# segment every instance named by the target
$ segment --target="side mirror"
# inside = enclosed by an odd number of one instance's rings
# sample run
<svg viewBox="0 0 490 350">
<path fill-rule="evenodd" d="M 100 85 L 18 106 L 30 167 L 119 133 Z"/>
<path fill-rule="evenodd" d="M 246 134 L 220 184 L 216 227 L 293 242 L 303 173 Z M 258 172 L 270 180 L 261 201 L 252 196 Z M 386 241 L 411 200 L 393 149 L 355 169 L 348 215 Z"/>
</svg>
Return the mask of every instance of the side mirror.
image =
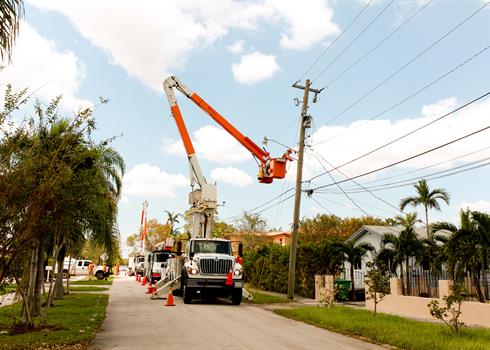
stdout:
<svg viewBox="0 0 490 350">
<path fill-rule="evenodd" d="M 189 256 L 191 260 L 192 260 L 194 256 L 194 252 L 190 252 L 190 255 Z"/>
<path fill-rule="evenodd" d="M 241 258 L 243 255 L 243 244 L 241 241 L 238 246 L 238 254 Z"/>
</svg>

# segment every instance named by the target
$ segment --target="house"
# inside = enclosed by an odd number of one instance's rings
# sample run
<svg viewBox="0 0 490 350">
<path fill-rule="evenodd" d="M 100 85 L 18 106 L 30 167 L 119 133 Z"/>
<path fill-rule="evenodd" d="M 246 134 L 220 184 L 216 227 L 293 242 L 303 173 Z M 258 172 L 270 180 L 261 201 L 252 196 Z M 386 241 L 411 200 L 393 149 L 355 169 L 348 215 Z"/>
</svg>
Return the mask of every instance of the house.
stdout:
<svg viewBox="0 0 490 350">
<path fill-rule="evenodd" d="M 382 238 L 387 232 L 398 236 L 405 227 L 399 226 L 387 226 L 365 225 L 351 235 L 346 241 L 355 241 L 356 245 L 364 242 L 369 243 L 375 248 L 375 252 L 369 252 L 362 258 L 361 265 L 357 266 L 354 266 L 354 271 L 355 289 L 364 289 L 364 275 L 367 271 L 366 264 L 371 261 L 372 261 L 375 254 L 380 251 Z M 420 239 L 427 238 L 426 226 L 416 227 L 415 232 Z M 350 265 L 347 261 L 344 265 L 345 270 L 343 278 L 350 279 Z M 449 231 L 437 231 L 436 235 L 449 235 Z M 409 262 L 410 268 L 415 267 L 415 260 L 413 257 Z"/>
<path fill-rule="evenodd" d="M 235 232 L 230 234 L 229 238 L 233 243 L 233 250 L 237 252 L 239 242 L 250 241 L 251 238 L 256 237 L 259 239 L 269 241 L 267 242 L 278 244 L 282 246 L 289 245 L 291 237 L 291 232 L 285 231 L 272 231 L 270 232 L 258 232 L 254 233 L 242 232 Z"/>
</svg>

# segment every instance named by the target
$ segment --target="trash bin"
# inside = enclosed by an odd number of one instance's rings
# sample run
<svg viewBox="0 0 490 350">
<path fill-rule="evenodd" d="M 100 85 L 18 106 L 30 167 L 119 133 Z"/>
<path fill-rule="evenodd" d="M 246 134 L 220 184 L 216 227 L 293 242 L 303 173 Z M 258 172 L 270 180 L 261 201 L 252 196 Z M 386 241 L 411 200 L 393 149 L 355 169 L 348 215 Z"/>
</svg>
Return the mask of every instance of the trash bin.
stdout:
<svg viewBox="0 0 490 350">
<path fill-rule="evenodd" d="M 336 279 L 335 282 L 335 288 L 337 291 L 336 295 L 336 299 L 339 301 L 344 301 L 349 299 L 349 293 L 351 282 L 350 280 L 342 279 Z"/>
</svg>

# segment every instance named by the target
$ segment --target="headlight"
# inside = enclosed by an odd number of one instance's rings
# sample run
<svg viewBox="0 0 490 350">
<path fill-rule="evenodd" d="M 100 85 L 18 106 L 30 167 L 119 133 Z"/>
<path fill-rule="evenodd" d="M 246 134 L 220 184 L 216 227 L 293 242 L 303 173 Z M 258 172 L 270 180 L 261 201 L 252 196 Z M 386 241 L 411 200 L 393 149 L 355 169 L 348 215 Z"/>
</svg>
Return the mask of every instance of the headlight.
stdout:
<svg viewBox="0 0 490 350">
<path fill-rule="evenodd" d="M 197 268 L 193 267 L 190 267 L 187 269 L 189 274 L 194 275 L 196 275 L 198 272 Z"/>
<path fill-rule="evenodd" d="M 238 270 L 234 270 L 234 275 L 237 276 L 241 275 L 242 273 L 242 269 L 236 269 Z"/>
</svg>

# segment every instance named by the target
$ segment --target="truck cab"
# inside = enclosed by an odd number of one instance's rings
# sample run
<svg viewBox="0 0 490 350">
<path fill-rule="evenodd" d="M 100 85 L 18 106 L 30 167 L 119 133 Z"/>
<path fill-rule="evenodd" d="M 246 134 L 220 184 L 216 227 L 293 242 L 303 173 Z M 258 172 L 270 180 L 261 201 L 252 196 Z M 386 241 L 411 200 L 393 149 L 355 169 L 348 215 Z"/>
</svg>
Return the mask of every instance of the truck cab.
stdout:
<svg viewBox="0 0 490 350">
<path fill-rule="evenodd" d="M 152 283 L 155 283 L 161 279 L 162 275 L 164 275 L 165 270 L 167 266 L 167 261 L 172 255 L 171 251 L 161 250 L 154 250 L 150 256 L 149 268 L 146 275 L 147 276 L 147 280 L 151 280 Z"/>
<path fill-rule="evenodd" d="M 205 238 L 193 238 L 187 244 L 184 264 L 181 277 L 181 292 L 185 303 L 188 304 L 195 298 L 204 296 L 231 297 L 233 305 L 239 305 L 242 297 L 243 279 L 243 270 L 241 265 L 233 255 L 231 241 L 223 239 Z"/>
</svg>

